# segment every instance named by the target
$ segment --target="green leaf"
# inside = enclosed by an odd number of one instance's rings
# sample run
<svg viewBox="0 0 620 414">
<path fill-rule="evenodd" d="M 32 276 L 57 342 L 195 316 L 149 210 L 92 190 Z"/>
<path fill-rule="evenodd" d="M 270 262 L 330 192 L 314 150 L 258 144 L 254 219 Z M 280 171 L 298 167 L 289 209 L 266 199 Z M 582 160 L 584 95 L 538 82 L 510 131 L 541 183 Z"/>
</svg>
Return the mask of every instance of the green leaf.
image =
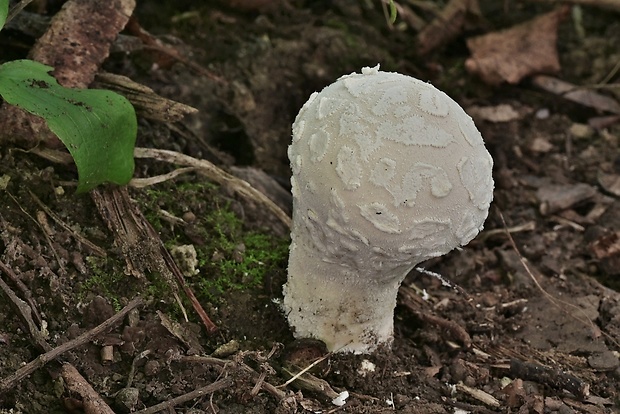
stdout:
<svg viewBox="0 0 620 414">
<path fill-rule="evenodd" d="M 397 16 L 397 10 L 394 0 L 390 0 L 389 6 L 390 12 L 390 23 L 393 24 L 395 23 Z"/>
<path fill-rule="evenodd" d="M 0 65 L 0 95 L 9 103 L 45 119 L 50 129 L 66 145 L 74 160 L 79 173 L 78 192 L 87 191 L 104 182 L 109 182 L 124 185 L 132 178 L 134 166 L 133 153 L 137 131 L 137 123 L 134 109 L 127 99 L 111 91 L 90 89 L 71 89 L 60 86 L 49 73 L 53 68 L 31 60 L 17 60 Z"/>
<path fill-rule="evenodd" d="M 5 24 L 8 13 L 9 1 L 10 0 L 0 0 L 0 31 Z"/>
</svg>

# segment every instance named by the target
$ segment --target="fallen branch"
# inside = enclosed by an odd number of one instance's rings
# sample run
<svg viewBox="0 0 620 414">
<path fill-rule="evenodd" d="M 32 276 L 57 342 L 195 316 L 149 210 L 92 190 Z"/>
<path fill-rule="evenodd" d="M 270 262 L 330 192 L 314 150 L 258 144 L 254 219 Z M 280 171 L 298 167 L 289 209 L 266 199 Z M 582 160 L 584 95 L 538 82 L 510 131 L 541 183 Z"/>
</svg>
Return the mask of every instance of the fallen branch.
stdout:
<svg viewBox="0 0 620 414">
<path fill-rule="evenodd" d="M 538 383 L 547 385 L 553 388 L 561 390 L 564 389 L 570 392 L 579 398 L 583 399 L 589 396 L 589 385 L 575 376 L 560 370 L 547 367 L 537 363 L 530 363 L 521 361 L 513 357 L 510 362 L 510 373 L 515 378 L 519 378 L 526 381 L 533 381 Z"/>
<path fill-rule="evenodd" d="M 82 397 L 83 409 L 86 414 L 114 414 L 114 412 L 91 386 L 82 376 L 73 365 L 66 363 L 62 365 L 61 374 L 64 381 L 70 391 L 79 395 Z"/>
</svg>

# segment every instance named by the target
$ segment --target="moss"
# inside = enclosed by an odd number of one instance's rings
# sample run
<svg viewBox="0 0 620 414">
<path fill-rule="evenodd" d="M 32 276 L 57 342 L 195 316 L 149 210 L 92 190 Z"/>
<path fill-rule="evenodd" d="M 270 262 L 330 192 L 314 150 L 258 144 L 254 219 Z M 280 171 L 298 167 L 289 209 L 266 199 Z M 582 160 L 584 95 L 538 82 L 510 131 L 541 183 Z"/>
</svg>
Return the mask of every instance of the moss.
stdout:
<svg viewBox="0 0 620 414">
<path fill-rule="evenodd" d="M 261 286 L 267 273 L 283 267 L 288 253 L 288 240 L 279 239 L 269 235 L 243 230 L 243 224 L 234 213 L 225 206 L 215 211 L 206 219 L 206 223 L 212 225 L 212 243 L 197 248 L 199 256 L 203 258 L 201 269 L 203 275 L 198 284 L 201 296 L 211 301 L 217 300 L 217 297 L 230 290 L 241 290 L 249 288 L 256 288 Z"/>
<path fill-rule="evenodd" d="M 251 232 L 240 235 L 241 243 L 237 243 L 233 240 L 226 240 L 221 246 L 228 242 L 229 250 L 218 250 L 225 258 L 207 263 L 205 267 L 211 271 L 201 279 L 199 284 L 201 295 L 211 300 L 227 291 L 261 287 L 266 274 L 283 268 L 288 254 L 288 241 L 282 240 L 275 240 L 269 236 L 262 234 Z M 242 245 L 246 251 L 240 252 L 238 247 Z"/>
<path fill-rule="evenodd" d="M 222 198 L 217 187 L 210 183 L 179 182 L 160 185 L 155 189 L 138 192 L 134 195 L 147 219 L 159 233 L 166 248 L 187 244 L 193 244 L 197 252 L 200 274 L 185 278 L 201 302 L 218 303 L 224 294 L 236 290 L 261 289 L 266 275 L 278 271 L 285 271 L 289 240 L 245 229 L 243 221 L 230 209 L 230 202 Z M 122 264 L 110 257 L 106 258 L 87 257 L 87 262 L 92 275 L 79 286 L 78 297 L 83 301 L 91 291 L 107 298 L 117 311 L 121 309 L 122 298 L 130 291 L 140 292 L 158 302 L 172 305 L 166 311 L 173 316 L 180 316 L 179 309 L 171 298 L 171 289 L 167 281 L 158 274 L 147 275 L 149 280 L 145 282 L 124 274 Z M 193 212 L 197 221 L 185 226 L 169 219 L 169 215 L 181 218 L 185 212 Z M 191 308 L 191 304 L 184 303 L 187 309 Z"/>
<path fill-rule="evenodd" d="M 94 292 L 106 298 L 117 312 L 121 310 L 121 297 L 129 291 L 127 283 L 128 276 L 120 272 L 114 270 L 109 258 L 103 258 L 88 256 L 86 261 L 91 271 L 91 275 L 84 281 L 78 285 L 78 299 L 83 302 L 89 293 Z"/>
<path fill-rule="evenodd" d="M 269 235 L 247 230 L 243 222 L 230 208 L 230 202 L 222 197 L 215 185 L 208 183 L 182 182 L 151 189 L 136 196 L 147 219 L 160 234 L 167 248 L 185 244 L 193 244 L 197 252 L 200 274 L 186 278 L 200 301 L 218 302 L 224 293 L 236 290 L 260 289 L 267 273 L 285 269 L 289 240 Z M 161 214 L 161 209 L 176 217 L 182 217 L 185 212 L 192 212 L 197 219 L 188 226 L 176 225 Z M 152 278 L 151 284 L 146 291 L 156 298 L 170 297 L 167 285 Z"/>
</svg>

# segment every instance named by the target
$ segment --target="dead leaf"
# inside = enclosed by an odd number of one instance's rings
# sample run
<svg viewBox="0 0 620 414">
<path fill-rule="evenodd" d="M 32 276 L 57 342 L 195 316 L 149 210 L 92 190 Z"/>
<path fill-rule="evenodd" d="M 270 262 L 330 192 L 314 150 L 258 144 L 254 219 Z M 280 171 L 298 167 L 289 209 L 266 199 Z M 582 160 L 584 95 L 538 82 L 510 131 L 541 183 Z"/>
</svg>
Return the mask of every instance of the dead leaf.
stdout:
<svg viewBox="0 0 620 414">
<path fill-rule="evenodd" d="M 532 109 L 527 107 L 515 109 L 511 104 L 501 104 L 494 106 L 472 106 L 467 108 L 467 113 L 476 120 L 481 120 L 493 123 L 498 123 L 514 121 L 522 119 L 526 115 L 532 112 Z"/>
<path fill-rule="evenodd" d="M 590 249 L 595 257 L 598 259 L 604 259 L 616 256 L 620 257 L 620 232 L 614 232 L 605 234 L 596 240 L 590 245 Z"/>
<path fill-rule="evenodd" d="M 598 177 L 598 182 L 605 191 L 616 196 L 620 197 L 620 174 L 609 174 L 599 171 Z"/>
<path fill-rule="evenodd" d="M 204 352 L 204 351 L 195 333 L 191 331 L 188 327 L 181 324 L 168 318 L 164 313 L 158 310 L 157 314 L 160 319 L 162 326 L 170 333 L 185 345 L 188 349 L 192 349 L 196 350 L 200 352 Z"/>
<path fill-rule="evenodd" d="M 602 130 L 608 128 L 614 124 L 620 122 L 620 115 L 614 115 L 610 116 L 606 116 L 594 117 L 588 119 L 588 125 L 592 127 L 597 130 Z"/>
<path fill-rule="evenodd" d="M 550 76 L 539 75 L 532 78 L 532 83 L 542 89 L 560 96 L 573 102 L 605 112 L 620 114 L 620 104 L 614 99 L 589 89 L 572 84 Z"/>
<path fill-rule="evenodd" d="M 543 215 L 551 214 L 560 211 L 570 208 L 593 197 L 596 193 L 596 189 L 588 184 L 578 183 L 579 184 L 555 185 L 553 184 L 540 187 L 537 191 L 536 196 L 541 201 L 540 210 Z"/>
<path fill-rule="evenodd" d="M 598 261 L 597 266 L 604 272 L 612 276 L 620 274 L 620 231 L 614 232 L 607 232 L 594 241 L 588 246 L 591 253 Z"/>
<path fill-rule="evenodd" d="M 544 15 L 506 30 L 468 39 L 467 44 L 473 56 L 465 62 L 466 69 L 471 73 L 477 74 L 488 84 L 496 85 L 505 82 L 516 84 L 525 77 L 536 73 L 555 73 L 561 70 L 556 45 L 558 25 L 568 12 L 569 8 L 561 7 Z"/>
<path fill-rule="evenodd" d="M 508 407 L 515 408 L 520 407 L 524 402 L 527 395 L 525 390 L 523 386 L 523 381 L 519 378 L 517 378 L 501 390 L 506 396 L 506 403 Z"/>
</svg>

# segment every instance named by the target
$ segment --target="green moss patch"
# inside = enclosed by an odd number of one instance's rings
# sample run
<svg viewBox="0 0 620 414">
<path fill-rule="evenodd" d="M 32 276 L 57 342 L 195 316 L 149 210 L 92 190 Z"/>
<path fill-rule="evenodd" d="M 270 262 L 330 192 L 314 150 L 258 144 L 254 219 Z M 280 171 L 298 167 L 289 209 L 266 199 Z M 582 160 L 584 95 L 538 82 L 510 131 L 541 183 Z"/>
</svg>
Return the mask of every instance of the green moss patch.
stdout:
<svg viewBox="0 0 620 414">
<path fill-rule="evenodd" d="M 147 218 L 160 234 L 167 248 L 191 243 L 197 252 L 199 274 L 192 276 L 187 276 L 187 280 L 197 296 L 199 300 L 217 303 L 223 294 L 236 290 L 261 289 L 266 275 L 271 272 L 284 271 L 288 254 L 289 240 L 268 234 L 246 229 L 243 222 L 230 208 L 232 200 L 227 200 L 222 197 L 217 187 L 209 183 L 182 182 L 184 183 L 169 183 L 147 191 L 137 197 Z M 149 290 L 157 297 L 159 294 L 153 285 Z M 187 224 L 175 219 L 184 218 Z"/>
</svg>

